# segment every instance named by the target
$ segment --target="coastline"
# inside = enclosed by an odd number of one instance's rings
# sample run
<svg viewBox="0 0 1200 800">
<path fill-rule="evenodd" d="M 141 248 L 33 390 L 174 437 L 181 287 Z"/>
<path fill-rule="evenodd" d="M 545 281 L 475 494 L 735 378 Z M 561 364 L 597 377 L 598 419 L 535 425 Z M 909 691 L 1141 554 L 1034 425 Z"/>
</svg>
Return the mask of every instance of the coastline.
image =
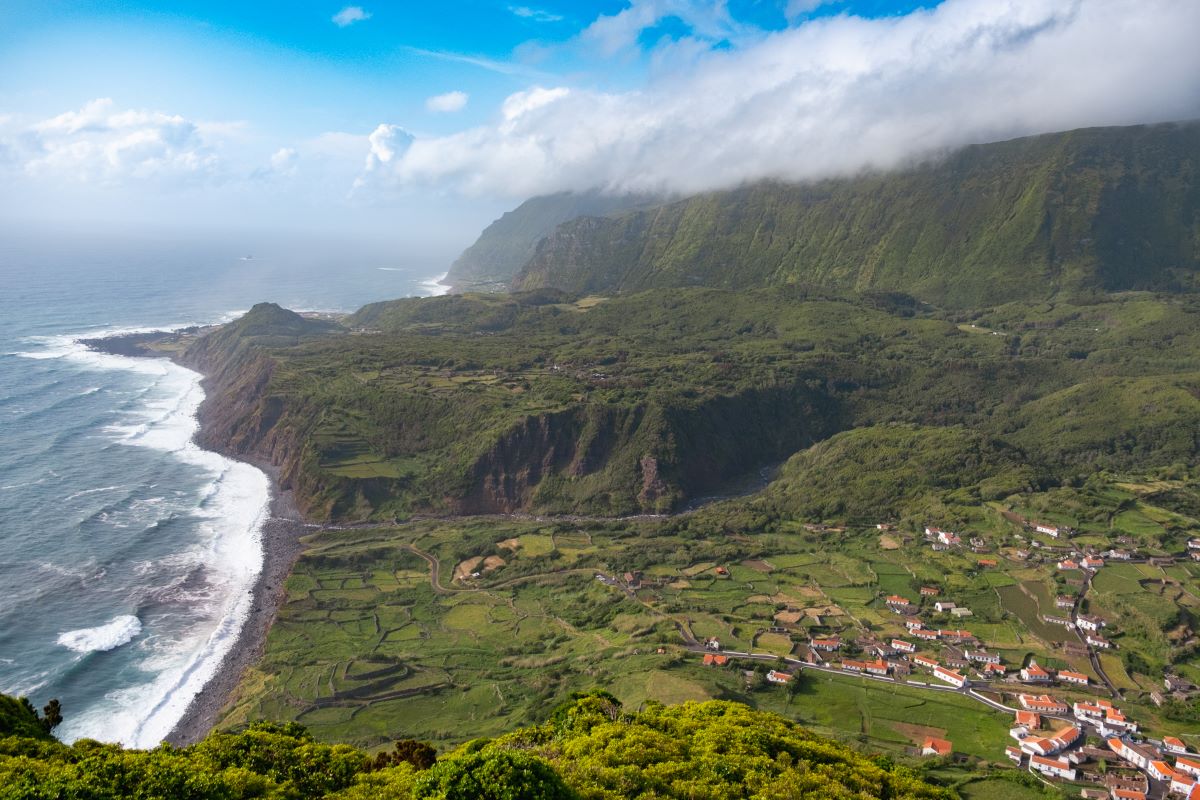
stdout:
<svg viewBox="0 0 1200 800">
<path fill-rule="evenodd" d="M 212 676 L 189 702 L 183 714 L 162 741 L 178 746 L 193 744 L 203 739 L 214 726 L 233 696 L 245 670 L 257 662 L 263 652 L 266 636 L 285 597 L 285 582 L 303 549 L 301 538 L 311 530 L 299 511 L 292 492 L 280 489 L 278 468 L 264 460 L 211 448 L 222 456 L 255 467 L 267 476 L 269 484 L 269 516 L 261 527 L 262 567 L 253 583 L 251 607 L 232 645 L 217 666 Z M 204 332 L 206 328 L 193 327 L 174 331 L 159 331 L 77 340 L 93 351 L 132 358 L 166 358 L 191 370 L 198 371 L 196 364 L 182 363 L 177 348 L 185 338 Z M 209 375 L 201 374 L 205 397 L 196 413 L 196 438 L 200 437 L 206 426 Z"/>
<path fill-rule="evenodd" d="M 243 458 L 236 459 L 250 464 L 266 473 L 270 482 L 270 515 L 262 528 L 263 566 L 252 589 L 253 604 L 233 644 L 216 669 L 212 677 L 191 700 L 183 715 L 164 740 L 175 746 L 190 745 L 202 740 L 214 727 L 221 713 L 232 699 L 246 669 L 257 663 L 263 652 L 267 634 L 285 597 L 285 582 L 303 549 L 301 538 L 311 530 L 298 511 L 291 490 L 281 491 L 278 482 L 278 469 L 271 464 Z M 202 429 L 204 424 L 202 412 L 199 421 Z"/>
</svg>

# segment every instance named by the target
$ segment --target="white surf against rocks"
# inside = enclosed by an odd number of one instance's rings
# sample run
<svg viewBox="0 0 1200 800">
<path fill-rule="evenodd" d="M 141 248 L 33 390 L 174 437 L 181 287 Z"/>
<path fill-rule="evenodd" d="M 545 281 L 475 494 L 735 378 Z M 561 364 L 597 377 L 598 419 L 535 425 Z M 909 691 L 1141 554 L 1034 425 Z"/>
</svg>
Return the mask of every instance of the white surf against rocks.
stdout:
<svg viewBox="0 0 1200 800">
<path fill-rule="evenodd" d="M 261 529 L 269 515 L 270 479 L 258 468 L 201 449 L 192 441 L 198 427 L 196 412 L 204 397 L 199 374 L 164 359 L 134 358 L 93 352 L 68 336 L 44 338 L 38 350 L 20 355 L 33 358 L 60 358 L 82 369 L 121 370 L 137 373 L 148 381 L 142 404 L 122 421 L 105 427 L 106 435 L 123 444 L 154 449 L 199 469 L 210 478 L 191 514 L 195 519 L 197 536 L 183 557 L 203 568 L 205 588 L 196 594 L 193 618 L 180 629 L 158 629 L 134 615 L 119 615 L 103 625 L 66 631 L 57 643 L 81 654 L 106 652 L 130 643 L 145 654 L 138 667 L 148 678 L 107 693 L 102 701 L 72 713 L 57 733 L 66 741 L 87 737 L 138 747 L 154 747 L 175 727 L 196 695 L 213 676 L 236 641 L 253 605 L 252 591 L 263 564 Z M 105 331 L 88 337 L 145 332 L 149 329 Z"/>
</svg>

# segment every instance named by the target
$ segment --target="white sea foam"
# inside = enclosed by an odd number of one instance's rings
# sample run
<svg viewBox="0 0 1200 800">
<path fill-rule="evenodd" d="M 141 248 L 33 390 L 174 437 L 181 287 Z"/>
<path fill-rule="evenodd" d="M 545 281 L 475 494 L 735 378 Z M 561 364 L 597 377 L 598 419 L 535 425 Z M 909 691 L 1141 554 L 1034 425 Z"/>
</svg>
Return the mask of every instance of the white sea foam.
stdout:
<svg viewBox="0 0 1200 800">
<path fill-rule="evenodd" d="M 444 284 L 443 282 L 448 276 L 448 271 L 439 275 L 419 283 L 419 287 L 426 292 L 428 296 L 439 296 L 447 294 L 450 290 L 450 286 Z"/>
<path fill-rule="evenodd" d="M 135 615 L 121 615 L 100 626 L 75 630 L 62 633 L 57 640 L 58 644 L 79 653 L 100 652 L 114 649 L 132 641 L 142 631 L 142 623 Z"/>
<path fill-rule="evenodd" d="M 263 564 L 261 529 L 269 514 L 270 481 L 260 469 L 201 449 L 192 441 L 198 426 L 196 412 L 204 397 L 199 374 L 164 359 L 130 358 L 91 351 L 79 343 L 76 335 L 29 340 L 39 348 L 19 355 L 31 358 L 63 358 L 83 369 L 122 370 L 140 373 L 150 379 L 149 389 L 139 398 L 143 404 L 123 422 L 106 430 L 121 443 L 159 450 L 204 471 L 211 478 L 194 513 L 197 523 L 197 544 L 209 590 L 196 593 L 205 600 L 184 630 L 148 628 L 141 643 L 154 642 L 141 667 L 155 676 L 149 681 L 108 693 L 104 701 L 71 716 L 58 732 L 65 741 L 85 737 L 118 742 L 135 747 L 155 747 L 181 719 L 188 705 L 214 675 L 235 642 L 253 605 L 252 588 Z M 139 633 L 128 626 L 117 630 L 116 619 L 104 627 L 64 633 L 59 642 L 73 649 L 105 642 L 126 643 Z M 87 338 L 147 332 L 155 329 L 117 329 L 87 333 Z"/>
</svg>

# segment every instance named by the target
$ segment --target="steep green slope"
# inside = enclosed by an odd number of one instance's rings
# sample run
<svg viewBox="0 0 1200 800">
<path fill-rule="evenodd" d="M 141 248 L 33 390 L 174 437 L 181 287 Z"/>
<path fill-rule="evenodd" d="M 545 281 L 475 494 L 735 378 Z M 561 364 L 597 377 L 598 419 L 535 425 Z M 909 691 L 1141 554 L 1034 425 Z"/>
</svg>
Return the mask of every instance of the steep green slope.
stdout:
<svg viewBox="0 0 1200 800">
<path fill-rule="evenodd" d="M 794 456 L 785 464 L 778 479 L 765 491 L 760 502 L 780 514 L 807 519 L 849 519 L 859 521 L 877 521 L 883 509 L 887 515 L 901 516 L 915 511 L 914 504 L 927 503 L 928 497 L 968 489 L 976 502 L 996 499 L 1034 488 L 1048 481 L 1026 455 L 1004 443 L 959 427 L 932 428 L 909 425 L 864 427 L 838 434 Z"/>
<path fill-rule="evenodd" d="M 936 430 L 962 425 L 1000 440 L 1037 469 L 1011 472 L 1012 453 L 988 464 L 1006 487 L 1049 473 L 1056 481 L 1074 477 L 1082 465 L 1145 469 L 1191 460 L 1196 449 L 1189 425 L 1197 417 L 1187 375 L 1200 372 L 1200 310 L 1193 296 L 1124 295 L 1082 304 L 1011 305 L 973 315 L 918 311 L 901 296 L 823 296 L 794 286 L 739 292 L 705 289 L 660 290 L 581 302 L 549 289 L 515 295 L 465 295 L 372 304 L 346 320 L 352 334 L 237 323 L 190 344 L 184 356 L 211 375 L 202 436 L 213 447 L 274 462 L 306 511 L 321 519 L 389 519 L 417 513 L 545 513 L 609 515 L 673 510 L 844 430 L 867 427 L 861 448 L 816 450 L 821 459 L 835 455 L 865 475 L 870 457 L 909 447 L 882 440 L 892 422 L 922 426 L 913 452 L 929 447 L 930 465 L 916 477 L 938 475 L 938 459 L 971 472 L 970 452 L 1010 452 Z M 851 516 L 909 503 L 904 493 L 856 494 L 814 481 L 821 489 L 791 511 L 818 516 L 833 513 L 829 498 L 841 494 Z M 837 442 L 855 446 L 858 435 Z"/>
<path fill-rule="evenodd" d="M 451 267 L 446 282 L 461 290 L 475 287 L 506 286 L 521 268 L 533 255 L 538 242 L 560 224 L 582 216 L 602 216 L 615 212 L 633 209 L 654 203 L 651 198 L 631 195 L 607 195 L 597 192 L 575 193 L 565 192 L 531 199 L 490 224 L 473 244 L 464 251 Z"/>
<path fill-rule="evenodd" d="M 1200 264 L 1200 123 L 1088 129 L 965 148 L 949 157 L 901 172 L 799 185 L 761 183 L 737 190 L 706 194 L 644 210 L 607 217 L 587 217 L 563 224 L 547 237 L 512 284 L 519 289 L 554 287 L 576 292 L 634 291 L 654 287 L 701 285 L 729 288 L 799 284 L 831 288 L 900 290 L 940 305 L 974 308 L 1006 301 L 1046 298 L 1063 291 L 1193 287 Z"/>
</svg>

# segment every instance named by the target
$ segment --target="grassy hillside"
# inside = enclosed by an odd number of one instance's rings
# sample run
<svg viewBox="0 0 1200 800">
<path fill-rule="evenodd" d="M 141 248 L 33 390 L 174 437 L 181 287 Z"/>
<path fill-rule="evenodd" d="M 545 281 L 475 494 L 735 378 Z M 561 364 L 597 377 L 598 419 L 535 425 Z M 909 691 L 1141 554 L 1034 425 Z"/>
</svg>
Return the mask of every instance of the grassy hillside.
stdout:
<svg viewBox="0 0 1200 800">
<path fill-rule="evenodd" d="M 652 204 L 653 198 L 625 195 L 607 195 L 597 192 L 565 193 L 532 198 L 490 224 L 473 244 L 465 250 L 453 264 L 446 279 L 448 283 L 460 289 L 485 288 L 492 286 L 507 286 L 522 266 L 530 260 L 538 242 L 560 224 L 582 216 L 600 216 Z"/>
<path fill-rule="evenodd" d="M 706 194 L 632 213 L 579 219 L 556 228 L 513 282 L 517 289 L 553 287 L 575 292 L 609 292 L 698 285 L 728 288 L 797 284 L 849 290 L 880 289 L 904 291 L 928 302 L 955 307 L 979 307 L 1009 300 L 1035 300 L 1093 290 L 1193 287 L 1200 267 L 1200 180 L 1200 123 L 1079 130 L 972 147 L 905 171 L 799 185 L 763 183 L 732 191 Z"/>
<path fill-rule="evenodd" d="M 865 294 L 839 296 L 790 288 L 736 292 L 708 289 L 664 290 L 607 298 L 541 290 L 513 295 L 462 295 L 374 304 L 345 319 L 346 328 L 293 316 L 262 326 L 265 310 L 189 344 L 184 359 L 207 369 L 214 382 L 205 409 L 205 442 L 231 452 L 273 460 L 310 514 L 329 519 L 393 519 L 416 513 L 564 513 L 608 515 L 675 510 L 841 431 L 875 427 L 806 457 L 866 461 L 897 449 L 891 443 L 869 441 L 895 423 L 922 426 L 915 449 L 975 482 L 978 453 L 994 454 L 997 486 L 1061 481 L 1090 466 L 1139 469 L 1189 460 L 1197 447 L 1190 425 L 1200 412 L 1190 391 L 1200 364 L 1200 313 L 1190 296 L 1119 295 L 1078 304 L 1009 305 L 978 312 L 938 312 L 901 295 Z M 842 491 L 844 509 L 868 513 L 876 502 L 889 507 L 903 499 L 884 486 L 856 498 Z M 944 450 L 954 425 L 983 433 Z M 918 460 L 926 478 L 947 473 Z"/>
</svg>

